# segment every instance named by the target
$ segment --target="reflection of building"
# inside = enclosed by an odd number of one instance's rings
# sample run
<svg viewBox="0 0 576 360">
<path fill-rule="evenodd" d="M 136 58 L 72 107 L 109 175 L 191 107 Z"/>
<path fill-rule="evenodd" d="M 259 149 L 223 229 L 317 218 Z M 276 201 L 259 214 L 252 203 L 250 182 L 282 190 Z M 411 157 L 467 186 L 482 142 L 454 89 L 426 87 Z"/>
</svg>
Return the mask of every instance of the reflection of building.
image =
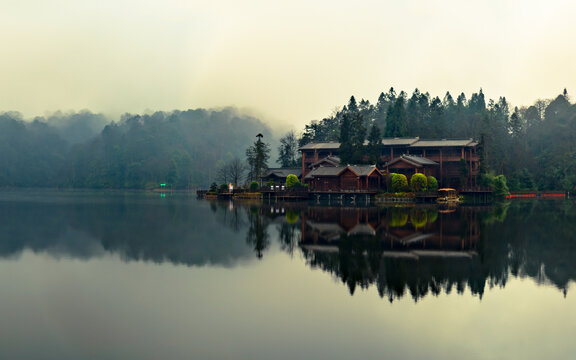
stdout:
<svg viewBox="0 0 576 360">
<path fill-rule="evenodd" d="M 440 212 L 434 207 L 392 208 L 383 209 L 375 207 L 358 208 L 348 207 L 308 207 L 302 214 L 301 248 L 309 266 L 320 268 L 335 275 L 347 285 L 351 294 L 359 287 L 366 288 L 375 284 L 381 297 L 387 297 L 390 301 L 402 297 L 408 292 L 416 300 L 430 293 L 438 293 L 443 289 L 448 292 L 453 286 L 461 293 L 467 283 L 472 293 L 482 295 L 486 280 L 477 251 L 479 236 L 478 216 L 476 210 L 463 208 L 459 211 L 449 212 Z"/>
<path fill-rule="evenodd" d="M 386 138 L 382 140 L 380 159 L 386 168 L 394 165 L 391 169 L 399 169 L 409 177 L 413 174 L 419 172 L 436 177 L 442 186 L 475 186 L 479 167 L 479 156 L 477 152 L 478 143 L 472 139 L 430 140 L 422 140 L 418 138 Z M 312 171 L 321 167 L 328 167 L 339 166 L 340 143 L 334 142 L 327 143 L 310 143 L 301 147 L 302 157 L 302 173 L 305 178 Z M 329 158 L 338 160 L 337 164 L 333 161 L 324 163 L 322 161 Z"/>
<path fill-rule="evenodd" d="M 377 192 L 382 186 L 382 173 L 374 166 L 365 166 L 350 165 L 346 166 L 322 166 L 314 169 L 307 174 L 304 179 L 314 191 L 370 191 Z"/>
<path fill-rule="evenodd" d="M 472 210 L 464 209 L 458 212 L 440 213 L 435 207 L 419 208 L 393 208 L 383 209 L 375 207 L 362 208 L 346 207 L 309 207 L 302 215 L 302 236 L 301 245 L 319 251 L 332 251 L 337 250 L 340 239 L 348 236 L 357 236 L 379 242 L 383 255 L 397 256 L 408 255 L 426 256 L 426 251 L 433 251 L 427 255 L 438 256 L 475 256 L 479 235 L 477 214 Z"/>
</svg>

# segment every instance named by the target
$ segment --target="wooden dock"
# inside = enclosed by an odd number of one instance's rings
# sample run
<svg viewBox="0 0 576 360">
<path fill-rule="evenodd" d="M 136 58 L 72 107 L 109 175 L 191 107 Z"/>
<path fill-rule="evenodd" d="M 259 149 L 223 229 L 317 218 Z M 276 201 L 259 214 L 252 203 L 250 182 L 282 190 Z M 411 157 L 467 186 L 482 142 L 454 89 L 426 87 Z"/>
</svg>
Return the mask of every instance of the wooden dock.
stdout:
<svg viewBox="0 0 576 360">
<path fill-rule="evenodd" d="M 302 190 L 298 191 L 294 190 L 278 190 L 262 189 L 261 191 L 263 199 L 272 200 L 306 200 L 310 199 L 310 192 L 307 190 L 302 191 Z"/>
</svg>

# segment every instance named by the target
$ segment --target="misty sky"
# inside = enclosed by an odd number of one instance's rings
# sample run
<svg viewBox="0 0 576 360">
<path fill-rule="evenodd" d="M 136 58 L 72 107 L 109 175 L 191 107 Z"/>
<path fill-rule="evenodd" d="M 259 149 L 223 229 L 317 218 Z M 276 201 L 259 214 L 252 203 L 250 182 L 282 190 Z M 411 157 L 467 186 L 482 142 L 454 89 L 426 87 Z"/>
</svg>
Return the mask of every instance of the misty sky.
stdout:
<svg viewBox="0 0 576 360">
<path fill-rule="evenodd" d="M 276 1 L 106 0 L 90 1 L 68 0 L 0 0 L 0 83 L 0 111 L 19 111 L 29 117 L 57 110 L 90 110 L 116 116 L 125 112 L 232 106 L 250 109 L 265 120 L 301 128 L 307 121 L 329 115 L 335 107 L 344 105 L 351 94 L 374 102 L 380 92 L 392 87 L 411 93 L 415 87 L 442 97 L 447 89 L 454 94 L 464 91 L 468 96 L 482 87 L 489 98 L 504 96 L 514 105 L 531 105 L 537 98 L 553 98 L 566 87 L 570 95 L 576 92 L 576 48 L 573 44 L 576 31 L 573 22 L 576 11 L 576 2 L 555 0 L 547 1 L 454 1 L 413 0 L 409 1 Z"/>
</svg>

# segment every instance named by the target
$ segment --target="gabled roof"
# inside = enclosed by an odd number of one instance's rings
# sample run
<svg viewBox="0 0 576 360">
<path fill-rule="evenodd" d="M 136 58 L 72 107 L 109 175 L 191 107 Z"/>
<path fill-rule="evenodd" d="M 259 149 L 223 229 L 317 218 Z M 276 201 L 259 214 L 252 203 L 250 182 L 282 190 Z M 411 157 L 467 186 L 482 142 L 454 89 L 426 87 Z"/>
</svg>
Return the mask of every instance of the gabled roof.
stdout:
<svg viewBox="0 0 576 360">
<path fill-rule="evenodd" d="M 374 171 L 378 171 L 381 176 L 381 172 L 377 169 L 375 165 L 349 165 L 348 167 L 359 176 L 368 176 Z"/>
<path fill-rule="evenodd" d="M 336 156 L 330 156 L 321 159 L 309 165 L 310 168 L 318 166 L 318 165 L 326 163 L 329 166 L 340 166 L 341 161 L 340 157 Z"/>
<path fill-rule="evenodd" d="M 262 177 L 266 178 L 268 177 L 275 176 L 279 178 L 287 178 L 288 175 L 293 174 L 300 178 L 302 174 L 302 169 L 300 168 L 270 168 L 267 173 L 263 176 Z"/>
<path fill-rule="evenodd" d="M 337 166 L 335 167 L 329 167 L 319 167 L 313 170 L 305 176 L 305 179 L 311 179 L 315 177 L 316 176 L 320 176 L 324 177 L 329 176 L 337 176 L 348 167 Z"/>
<path fill-rule="evenodd" d="M 418 168 L 420 168 L 426 166 L 435 166 L 439 165 L 438 163 L 429 159 L 419 156 L 407 155 L 403 155 L 399 157 L 392 160 L 385 165 L 388 166 L 392 165 L 401 161 L 404 162 L 408 163 Z"/>
<path fill-rule="evenodd" d="M 415 143 L 419 140 L 419 137 L 416 137 L 412 138 L 383 138 L 381 141 L 383 145 L 392 146 L 407 146 L 411 145 Z"/>
<path fill-rule="evenodd" d="M 305 179 L 311 179 L 315 177 L 324 177 L 339 176 L 343 172 L 348 169 L 355 173 L 358 176 L 369 176 L 373 171 L 377 171 L 381 175 L 382 175 L 380 171 L 373 165 L 350 165 L 346 166 L 341 166 L 331 167 L 333 166 L 325 167 L 319 167 L 313 170 L 305 176 Z"/>
<path fill-rule="evenodd" d="M 381 141 L 382 145 L 387 146 L 406 146 L 419 148 L 426 147 L 473 147 L 479 144 L 471 138 L 467 139 L 433 139 L 425 140 L 418 137 L 412 137 L 410 138 L 383 138 Z M 323 142 L 321 143 L 309 143 L 299 148 L 299 150 L 337 150 L 341 147 L 339 142 Z M 365 141 L 364 144 L 367 145 L 369 141 Z"/>
<path fill-rule="evenodd" d="M 474 146 L 478 144 L 471 138 L 468 139 L 458 139 L 426 140 L 419 140 L 409 146 L 412 147 L 419 148 L 424 147 L 463 147 Z"/>
<path fill-rule="evenodd" d="M 299 148 L 299 150 L 337 150 L 341 147 L 339 142 L 325 142 L 323 143 L 309 143 Z"/>
</svg>

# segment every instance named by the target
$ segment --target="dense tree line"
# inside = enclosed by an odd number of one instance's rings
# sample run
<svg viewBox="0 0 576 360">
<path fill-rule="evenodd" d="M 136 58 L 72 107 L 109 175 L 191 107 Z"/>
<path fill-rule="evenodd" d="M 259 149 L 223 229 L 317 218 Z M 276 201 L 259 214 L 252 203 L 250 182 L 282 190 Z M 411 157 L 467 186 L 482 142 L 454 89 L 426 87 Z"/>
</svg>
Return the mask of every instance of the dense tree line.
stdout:
<svg viewBox="0 0 576 360">
<path fill-rule="evenodd" d="M 225 164 L 239 165 L 233 162 L 250 144 L 258 132 L 270 139 L 270 130 L 259 119 L 241 114 L 231 108 L 220 110 L 210 110 L 200 109 L 183 111 L 159 112 L 148 115 L 125 115 L 117 122 L 109 122 L 104 116 L 87 112 L 68 114 L 57 113 L 48 117 L 37 118 L 32 121 L 24 121 L 20 115 L 15 113 L 0 114 L 0 186 L 29 187 L 116 188 L 127 188 L 140 189 L 165 183 L 174 188 L 206 186 L 216 178 L 218 168 Z"/>
<path fill-rule="evenodd" d="M 481 174 L 504 175 L 508 178 L 510 190 L 551 189 L 573 191 L 576 186 L 576 105 L 571 103 L 566 90 L 552 100 L 538 100 L 531 106 L 511 108 L 505 97 L 501 97 L 497 100 L 487 100 L 481 90 L 467 98 L 464 92 L 454 98 L 448 91 L 442 99 L 416 89 L 410 96 L 402 90 L 398 95 L 392 87 L 387 93 L 381 93 L 375 105 L 363 99 L 358 103 L 353 95 L 347 104 L 330 116 L 318 121 L 313 121 L 306 125 L 299 139 L 299 146 L 312 142 L 340 141 L 342 160 L 347 163 L 378 163 L 378 145 L 381 137 L 453 138 L 473 138 L 480 142 Z"/>
</svg>

